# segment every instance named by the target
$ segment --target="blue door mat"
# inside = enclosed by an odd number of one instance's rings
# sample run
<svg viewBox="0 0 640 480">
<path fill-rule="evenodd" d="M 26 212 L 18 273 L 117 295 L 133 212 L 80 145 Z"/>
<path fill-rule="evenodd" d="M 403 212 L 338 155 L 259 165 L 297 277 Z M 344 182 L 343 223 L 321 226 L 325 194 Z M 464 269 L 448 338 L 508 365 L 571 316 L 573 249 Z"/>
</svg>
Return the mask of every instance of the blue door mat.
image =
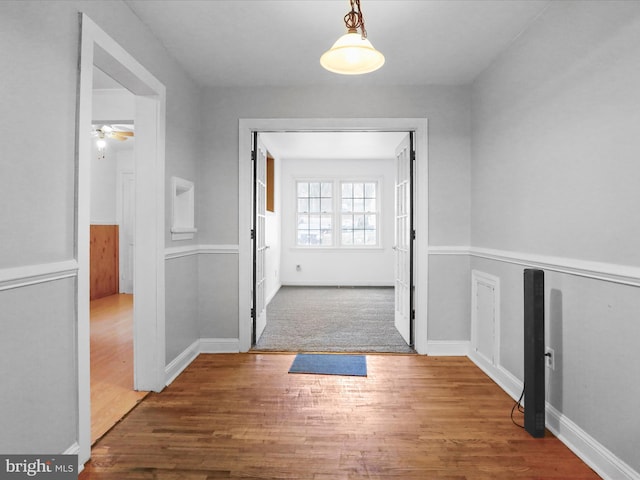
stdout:
<svg viewBox="0 0 640 480">
<path fill-rule="evenodd" d="M 289 370 L 289 373 L 298 373 L 351 376 L 367 376 L 366 355 L 324 354 L 298 354 L 295 358 Z"/>
</svg>

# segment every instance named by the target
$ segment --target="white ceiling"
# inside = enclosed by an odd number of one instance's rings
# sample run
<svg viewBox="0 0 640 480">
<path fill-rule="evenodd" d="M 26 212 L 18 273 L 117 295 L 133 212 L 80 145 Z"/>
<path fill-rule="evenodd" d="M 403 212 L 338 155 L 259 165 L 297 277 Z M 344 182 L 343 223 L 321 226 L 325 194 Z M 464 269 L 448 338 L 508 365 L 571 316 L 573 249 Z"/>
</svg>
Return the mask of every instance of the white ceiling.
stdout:
<svg viewBox="0 0 640 480">
<path fill-rule="evenodd" d="M 386 57 L 386 63 L 378 72 L 356 77 L 335 75 L 321 68 L 319 58 L 345 30 L 343 17 L 351 8 L 347 0 L 124 0 L 197 83 L 203 86 L 401 85 L 468 84 L 511 44 L 545 8 L 550 0 L 360 0 L 369 39 Z"/>
<path fill-rule="evenodd" d="M 351 8 L 348 0 L 124 0 L 192 78 L 201 86 L 240 86 L 395 85 L 468 84 L 500 55 L 531 23 L 545 8 L 550 0 L 360 0 L 369 39 L 386 57 L 386 63 L 379 71 L 363 76 L 341 76 L 326 71 L 319 65 L 319 58 L 345 30 L 343 17 Z M 271 153 L 281 158 L 307 159 L 352 158 L 393 158 L 395 149 L 404 134 L 396 132 L 284 132 L 260 134 Z M 108 88 L 108 78 L 102 78 L 102 88 Z"/>
<path fill-rule="evenodd" d="M 313 159 L 366 159 L 371 160 L 382 159 L 386 160 L 395 158 L 395 149 L 407 134 L 406 132 L 269 132 L 267 133 L 260 133 L 260 137 L 269 151 L 275 156 L 281 159 L 292 159 L 296 160 Z"/>
</svg>

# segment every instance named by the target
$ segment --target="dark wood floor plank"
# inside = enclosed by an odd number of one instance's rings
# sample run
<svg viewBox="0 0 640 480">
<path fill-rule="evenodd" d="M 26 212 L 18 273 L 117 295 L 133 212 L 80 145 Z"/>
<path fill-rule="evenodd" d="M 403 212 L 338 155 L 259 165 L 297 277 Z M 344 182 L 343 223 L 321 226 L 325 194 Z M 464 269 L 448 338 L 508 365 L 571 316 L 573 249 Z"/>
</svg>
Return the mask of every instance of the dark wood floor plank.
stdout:
<svg viewBox="0 0 640 480">
<path fill-rule="evenodd" d="M 513 400 L 466 358 L 401 355 L 367 355 L 368 377 L 287 374 L 294 355 L 276 354 L 232 354 L 228 355 L 201 355 L 161 394 L 150 394 L 138 407 L 94 446 L 92 459 L 80 479 L 252 479 L 421 479 L 594 479 L 599 477 L 549 432 L 544 439 L 534 439 L 509 420 Z"/>
</svg>

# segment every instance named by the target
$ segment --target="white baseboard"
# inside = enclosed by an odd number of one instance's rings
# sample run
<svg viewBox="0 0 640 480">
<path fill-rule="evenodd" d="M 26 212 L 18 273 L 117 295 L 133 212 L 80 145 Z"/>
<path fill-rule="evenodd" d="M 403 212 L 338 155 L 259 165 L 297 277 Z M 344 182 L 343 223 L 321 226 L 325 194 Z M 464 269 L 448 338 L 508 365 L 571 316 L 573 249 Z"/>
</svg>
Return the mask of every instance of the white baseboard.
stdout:
<svg viewBox="0 0 640 480">
<path fill-rule="evenodd" d="M 607 480 L 640 480 L 640 474 L 612 453 L 582 429 L 547 402 L 545 406 L 546 427 L 561 441 L 600 476 Z M 508 394 L 515 400 L 519 398 L 523 385 L 519 380 L 503 367 L 491 365 L 485 358 L 475 352 L 470 351 L 468 357 Z"/>
<path fill-rule="evenodd" d="M 268 305 L 270 305 L 269 304 L 278 292 L 282 286 L 282 284 L 280 283 L 278 283 L 272 292 L 266 297 L 265 304 Z"/>
<path fill-rule="evenodd" d="M 80 448 L 78 442 L 75 442 L 63 452 L 61 453 L 64 455 L 79 455 Z M 78 473 L 82 472 L 84 469 L 84 463 L 82 463 L 78 458 L 78 463 L 77 467 L 78 469 Z"/>
<path fill-rule="evenodd" d="M 601 477 L 607 479 L 617 479 L 640 480 L 640 473 L 634 470 L 585 432 L 577 425 L 548 403 L 546 403 L 546 425 L 548 429 Z"/>
<path fill-rule="evenodd" d="M 520 396 L 522 391 L 523 385 L 516 377 L 507 370 L 501 366 L 496 367 L 488 362 L 486 358 L 474 351 L 470 348 L 468 357 L 488 376 L 504 390 L 508 394 L 516 401 Z"/>
<path fill-rule="evenodd" d="M 240 353 L 239 343 L 239 339 L 235 338 L 200 338 L 200 353 Z"/>
<path fill-rule="evenodd" d="M 165 367 L 165 385 L 168 386 L 202 353 L 210 354 L 221 353 L 239 353 L 239 343 L 238 339 L 228 339 L 206 338 L 196 340 Z"/>
<path fill-rule="evenodd" d="M 432 356 L 468 356 L 470 341 L 427 341 L 427 355 Z"/>
<path fill-rule="evenodd" d="M 78 455 L 79 453 L 80 448 L 78 443 L 76 442 L 75 442 L 61 454 L 66 455 Z"/>
<path fill-rule="evenodd" d="M 200 352 L 200 340 L 196 340 L 165 367 L 165 384 L 166 386 L 170 385 L 185 368 L 197 357 Z"/>
</svg>

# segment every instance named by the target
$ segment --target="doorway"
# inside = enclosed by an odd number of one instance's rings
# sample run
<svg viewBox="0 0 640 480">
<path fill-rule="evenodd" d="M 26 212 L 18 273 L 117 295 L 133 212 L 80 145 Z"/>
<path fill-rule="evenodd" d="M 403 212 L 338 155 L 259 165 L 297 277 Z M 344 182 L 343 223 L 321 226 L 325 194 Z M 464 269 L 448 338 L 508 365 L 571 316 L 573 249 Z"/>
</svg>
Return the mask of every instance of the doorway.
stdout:
<svg viewBox="0 0 640 480">
<path fill-rule="evenodd" d="M 254 209 L 254 303 L 255 307 L 254 348 L 265 350 L 277 349 L 284 345 L 292 350 L 317 351 L 345 351 L 352 347 L 356 351 L 410 352 L 412 343 L 411 312 L 411 209 L 411 132 L 310 131 L 306 132 L 255 132 L 254 137 L 255 202 Z M 264 180 L 264 162 L 274 156 L 276 174 Z M 269 202 L 269 191 L 275 198 Z M 275 294 L 274 302 L 267 300 Z"/>
<path fill-rule="evenodd" d="M 91 441 L 92 445 L 126 415 L 148 393 L 134 390 L 133 322 L 134 318 L 133 271 L 135 203 L 135 99 L 133 94 L 95 66 L 93 70 L 92 141 L 90 204 L 90 346 L 91 368 Z"/>
<path fill-rule="evenodd" d="M 165 383 L 164 300 L 164 200 L 165 180 L 164 175 L 165 87 L 86 15 L 82 13 L 79 85 L 77 145 L 77 170 L 76 253 L 78 265 L 77 285 L 78 397 L 79 423 L 78 427 L 79 463 L 84 464 L 91 456 L 90 316 L 89 267 L 90 263 L 91 183 L 92 129 L 93 111 L 93 72 L 96 67 L 118 82 L 134 95 L 136 118 L 135 181 L 136 196 L 135 215 L 136 221 L 134 235 L 136 239 L 134 261 L 136 301 L 134 305 L 133 335 L 134 339 L 134 386 L 136 390 L 160 391 Z"/>
<path fill-rule="evenodd" d="M 258 132 L 301 132 L 316 131 L 320 132 L 337 131 L 351 132 L 355 131 L 374 132 L 386 131 L 390 132 L 415 131 L 415 149 L 420 160 L 416 162 L 416 178 L 414 196 L 419 208 L 415 208 L 414 214 L 417 237 L 413 261 L 414 265 L 420 265 L 413 273 L 415 284 L 415 349 L 420 353 L 426 353 L 427 271 L 428 266 L 427 219 L 427 119 L 241 119 L 239 137 L 239 182 L 240 192 L 239 215 L 240 219 L 239 252 L 240 273 L 239 284 L 239 317 L 240 347 L 241 351 L 248 351 L 252 344 L 253 329 L 251 311 L 252 284 L 253 280 L 252 244 L 250 234 L 253 227 L 252 176 L 249 159 L 253 136 Z"/>
</svg>

